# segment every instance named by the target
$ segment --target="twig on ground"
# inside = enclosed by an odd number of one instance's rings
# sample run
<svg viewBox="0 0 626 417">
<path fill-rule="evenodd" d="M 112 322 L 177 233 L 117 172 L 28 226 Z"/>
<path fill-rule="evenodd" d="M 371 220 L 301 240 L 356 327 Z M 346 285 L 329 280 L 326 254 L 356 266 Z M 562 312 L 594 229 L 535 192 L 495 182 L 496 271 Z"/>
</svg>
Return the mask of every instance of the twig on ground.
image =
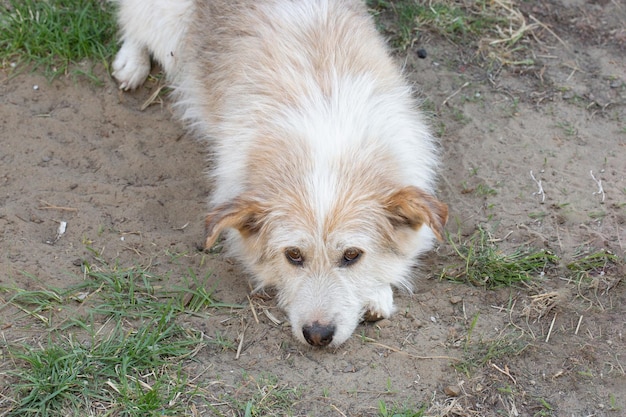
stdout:
<svg viewBox="0 0 626 417">
<path fill-rule="evenodd" d="M 43 210 L 52 210 L 67 211 L 76 212 L 79 210 L 78 209 L 70 207 L 56 206 L 51 204 L 44 200 L 40 200 L 40 203 L 43 205 L 38 207 L 38 209 Z"/>
<path fill-rule="evenodd" d="M 604 192 L 601 179 L 599 180 L 594 176 L 593 171 L 590 171 L 590 174 L 592 178 L 595 182 L 598 187 L 598 191 L 594 192 L 593 195 L 600 195 L 602 196 L 601 203 L 604 203 L 605 199 L 605 192 Z"/>
<path fill-rule="evenodd" d="M 496 370 L 509 377 L 516 386 L 516 381 L 512 375 L 511 375 L 507 365 L 505 365 L 505 369 L 504 370 L 497 366 L 496 364 L 492 363 L 492 367 L 496 369 Z"/>
<path fill-rule="evenodd" d="M 575 330 L 575 333 L 573 334 L 577 335 L 579 331 L 580 327 L 581 324 L 583 319 L 583 315 L 582 314 L 579 318 L 577 326 Z"/>
<path fill-rule="evenodd" d="M 258 324 L 260 323 L 257 315 L 256 310 L 254 306 L 250 297 L 251 296 L 247 296 L 250 306 L 253 316 L 257 325 Z"/>
<path fill-rule="evenodd" d="M 547 31 L 553 36 L 568 50 L 570 50 L 570 47 L 553 31 L 546 25 L 540 21 L 532 15 L 528 16 L 536 23 Z"/>
<path fill-rule="evenodd" d="M 465 82 L 462 86 L 450 95 L 443 101 L 441 105 L 443 106 L 447 104 L 448 101 L 459 93 L 465 88 L 470 85 L 470 82 Z"/>
<path fill-rule="evenodd" d="M 557 312 L 555 312 L 554 316 L 549 329 L 545 342 L 548 343 L 552 332 L 555 321 L 557 316 Z"/>
<path fill-rule="evenodd" d="M 546 196 L 544 190 L 542 186 L 542 182 L 541 180 L 537 180 L 534 175 L 532 170 L 531 169 L 530 174 L 530 175 L 533 180 L 537 185 L 539 189 L 536 192 L 532 193 L 533 196 L 538 195 L 542 196 L 541 197 L 541 203 L 544 203 L 545 201 Z"/>
</svg>

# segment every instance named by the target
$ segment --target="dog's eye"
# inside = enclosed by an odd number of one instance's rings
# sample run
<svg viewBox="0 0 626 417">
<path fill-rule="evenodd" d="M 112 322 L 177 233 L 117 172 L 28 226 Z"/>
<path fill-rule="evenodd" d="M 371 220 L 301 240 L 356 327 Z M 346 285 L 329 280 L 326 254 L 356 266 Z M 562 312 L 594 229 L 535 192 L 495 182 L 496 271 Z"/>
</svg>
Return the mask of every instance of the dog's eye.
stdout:
<svg viewBox="0 0 626 417">
<path fill-rule="evenodd" d="M 359 260 L 363 252 L 359 249 L 355 248 L 350 248 L 346 250 L 345 249 L 341 262 L 341 266 L 349 266 L 353 264 Z"/>
<path fill-rule="evenodd" d="M 295 248 L 287 248 L 285 251 L 285 255 L 288 261 L 292 264 L 297 266 L 301 266 L 304 262 L 304 258 L 300 250 L 300 249 L 293 247 Z"/>
</svg>

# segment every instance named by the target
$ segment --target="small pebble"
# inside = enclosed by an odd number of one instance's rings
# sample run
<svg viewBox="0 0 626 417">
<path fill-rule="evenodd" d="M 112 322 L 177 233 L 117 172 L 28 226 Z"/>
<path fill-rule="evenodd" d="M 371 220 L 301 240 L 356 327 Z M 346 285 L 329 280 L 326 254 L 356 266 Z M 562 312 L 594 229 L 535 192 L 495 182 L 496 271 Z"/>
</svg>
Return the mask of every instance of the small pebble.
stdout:
<svg viewBox="0 0 626 417">
<path fill-rule="evenodd" d="M 355 366 L 351 364 L 349 364 L 343 369 L 343 373 L 355 373 L 357 371 Z"/>
<path fill-rule="evenodd" d="M 456 397 L 460 396 L 461 392 L 461 390 L 459 386 L 455 386 L 451 385 L 452 386 L 447 386 L 444 388 L 444 392 L 447 396 L 452 397 Z"/>
<path fill-rule="evenodd" d="M 383 328 L 388 327 L 392 324 L 391 320 L 387 319 L 382 319 L 378 321 L 377 320 L 376 324 L 379 328 Z"/>
<path fill-rule="evenodd" d="M 38 90 L 39 88 L 39 86 L 38 85 L 34 85 L 33 88 L 33 90 Z"/>
<path fill-rule="evenodd" d="M 462 297 L 458 296 L 452 296 L 450 299 L 450 303 L 454 305 L 455 305 L 461 302 L 462 301 Z"/>
<path fill-rule="evenodd" d="M 425 59 L 427 56 L 427 51 L 424 49 L 422 48 L 417 50 L 417 54 L 418 58 L 423 59 Z"/>
</svg>

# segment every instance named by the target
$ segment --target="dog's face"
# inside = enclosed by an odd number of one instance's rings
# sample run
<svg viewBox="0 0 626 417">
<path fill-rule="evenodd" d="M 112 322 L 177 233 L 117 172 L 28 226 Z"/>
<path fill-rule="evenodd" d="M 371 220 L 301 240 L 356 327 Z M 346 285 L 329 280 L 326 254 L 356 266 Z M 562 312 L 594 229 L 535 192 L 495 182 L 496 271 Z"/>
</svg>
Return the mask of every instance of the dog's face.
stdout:
<svg viewBox="0 0 626 417">
<path fill-rule="evenodd" d="M 206 219 L 207 237 L 206 246 L 210 247 L 223 229 L 232 228 L 238 231 L 234 237 L 243 247 L 239 254 L 251 269 L 259 288 L 269 286 L 277 288 L 279 305 L 287 312 L 295 337 L 300 341 L 315 346 L 338 346 L 348 339 L 364 315 L 376 319 L 388 317 L 393 313 L 392 285 L 409 287 L 408 278 L 417 254 L 429 248 L 434 237 L 441 238 L 447 217 L 447 206 L 416 187 L 408 187 L 372 192 L 357 187 L 336 198 L 322 209 L 309 198 L 293 193 L 285 192 L 279 195 L 245 195 L 229 203 L 216 208 Z"/>
</svg>

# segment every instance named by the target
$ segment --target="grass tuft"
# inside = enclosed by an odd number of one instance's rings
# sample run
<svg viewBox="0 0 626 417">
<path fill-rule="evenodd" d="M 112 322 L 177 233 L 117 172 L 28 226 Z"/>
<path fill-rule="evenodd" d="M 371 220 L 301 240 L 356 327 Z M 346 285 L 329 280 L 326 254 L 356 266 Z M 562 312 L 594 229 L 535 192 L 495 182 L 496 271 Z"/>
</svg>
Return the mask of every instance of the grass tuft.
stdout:
<svg viewBox="0 0 626 417">
<path fill-rule="evenodd" d="M 624 263 L 622 259 L 613 253 L 605 249 L 595 250 L 581 248 L 574 256 L 574 259 L 566 265 L 567 270 L 573 275 L 573 279 L 578 285 L 580 290 L 591 290 L 597 293 L 605 293 L 614 288 L 622 281 Z"/>
<path fill-rule="evenodd" d="M 51 79 L 62 74 L 81 73 L 92 78 L 90 70 L 85 71 L 75 67 L 86 60 L 100 62 L 107 68 L 116 48 L 115 38 L 116 28 L 111 2 L 99 0 L 8 0 L 0 4 L 0 61 L 3 67 L 10 63 L 17 65 L 32 65 L 34 69 L 42 69 L 47 77 Z"/>
<path fill-rule="evenodd" d="M 531 280 L 533 276 L 545 274 L 546 270 L 558 263 L 558 257 L 547 250 L 535 250 L 531 248 L 521 248 L 509 254 L 503 253 L 494 245 L 489 242 L 489 237 L 486 231 L 480 227 L 466 242 L 454 242 L 451 238 L 449 240 L 457 256 L 463 261 L 463 265 L 444 269 L 441 277 L 449 280 L 466 282 L 491 289 L 511 286 Z"/>
<path fill-rule="evenodd" d="M 525 47 L 520 46 L 521 41 L 533 34 L 535 30 L 541 26 L 539 22 L 528 23 L 513 0 L 471 1 L 434 0 L 427 2 L 416 0 L 368 0 L 367 3 L 373 14 L 377 17 L 383 31 L 389 33 L 391 45 L 400 50 L 405 50 L 414 46 L 420 37 L 419 31 L 428 31 L 442 36 L 459 45 L 476 45 L 478 53 L 484 56 L 488 62 L 496 61 L 503 65 L 532 65 L 532 59 L 518 56 L 525 54 Z"/>
<path fill-rule="evenodd" d="M 502 358 L 506 358 L 519 355 L 530 345 L 521 338 L 510 335 L 506 335 L 493 340 L 486 341 L 480 340 L 476 342 L 468 342 L 464 349 L 464 358 L 463 360 L 453 364 L 456 370 L 470 377 L 473 371 L 484 366 L 489 363 Z"/>
<path fill-rule="evenodd" d="M 388 405 L 384 400 L 379 400 L 378 405 L 378 415 L 381 417 L 421 417 L 425 415 L 426 407 L 423 406 L 418 408 L 404 405 L 400 405 L 394 404 Z"/>
<path fill-rule="evenodd" d="M 222 399 L 239 411 L 238 415 L 249 417 L 291 415 L 291 409 L 295 402 L 299 401 L 302 392 L 299 388 L 291 387 L 288 384 L 280 383 L 278 378 L 271 374 L 263 374 L 257 377 L 244 373 L 241 385 L 237 390 L 237 395 Z"/>
<path fill-rule="evenodd" d="M 56 339 L 51 335 L 46 346 L 29 346 L 11 347 L 10 354 L 16 363 L 21 365 L 20 370 L 7 373 L 18 379 L 15 388 L 18 400 L 14 408 L 9 412 L 8 416 L 49 416 L 64 415 L 64 410 L 84 409 L 86 400 L 90 404 L 97 403 L 111 415 L 144 416 L 160 410 L 174 412 L 183 410 L 175 399 L 188 390 L 179 362 L 194 355 L 203 344 L 201 334 L 183 328 L 172 322 L 166 310 L 160 318 L 147 321 L 133 331 L 127 331 L 119 321 L 106 337 L 98 339 L 95 334 L 87 341 L 78 341 L 71 336 Z"/>
<path fill-rule="evenodd" d="M 206 309 L 242 307 L 217 302 L 206 288 L 206 280 L 200 280 L 192 273 L 185 280 L 186 285 L 165 287 L 166 277 L 156 276 L 144 267 L 123 268 L 116 264 L 109 267 L 99 258 L 100 266 L 84 264 L 84 281 L 65 289 L 51 288 L 31 290 L 0 288 L 10 295 L 1 307 L 12 306 L 31 320 L 43 321 L 48 329 L 45 341 L 6 342 L 6 357 L 11 365 L 3 374 L 15 380 L 10 394 L 13 404 L 2 416 L 20 416 L 115 415 L 119 416 L 188 415 L 192 399 L 198 389 L 187 382 L 189 376 L 183 365 L 211 342 L 203 333 L 179 325 L 180 318 L 190 314 L 211 314 Z"/>
</svg>

